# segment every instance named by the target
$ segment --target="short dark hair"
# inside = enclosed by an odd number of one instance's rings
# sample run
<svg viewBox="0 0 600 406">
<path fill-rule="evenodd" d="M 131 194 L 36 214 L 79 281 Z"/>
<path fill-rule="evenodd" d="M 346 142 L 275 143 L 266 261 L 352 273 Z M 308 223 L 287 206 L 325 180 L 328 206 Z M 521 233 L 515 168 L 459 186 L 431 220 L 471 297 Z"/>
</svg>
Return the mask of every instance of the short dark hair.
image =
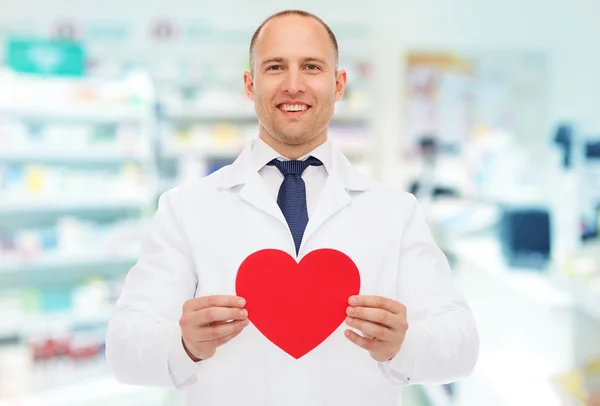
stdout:
<svg viewBox="0 0 600 406">
<path fill-rule="evenodd" d="M 339 52 L 338 43 L 336 37 L 330 27 L 319 17 L 311 13 L 301 10 L 292 9 L 281 11 L 270 16 L 263 21 L 253 34 L 250 44 L 249 53 L 250 68 L 253 70 L 254 47 L 258 36 L 266 24 L 273 19 L 289 15 L 295 15 L 313 19 L 320 23 L 326 30 L 333 46 L 335 50 L 335 55 L 336 69 L 338 64 Z"/>
</svg>

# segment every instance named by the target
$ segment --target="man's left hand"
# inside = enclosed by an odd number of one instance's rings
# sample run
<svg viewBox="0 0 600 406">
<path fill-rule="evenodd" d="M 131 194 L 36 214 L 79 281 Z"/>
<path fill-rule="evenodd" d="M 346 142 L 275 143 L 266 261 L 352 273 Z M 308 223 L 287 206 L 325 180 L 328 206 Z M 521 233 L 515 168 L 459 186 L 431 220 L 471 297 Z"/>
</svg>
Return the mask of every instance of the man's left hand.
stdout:
<svg viewBox="0 0 600 406">
<path fill-rule="evenodd" d="M 403 304 L 391 299 L 379 296 L 358 296 L 349 297 L 349 306 L 346 311 L 347 315 L 346 324 L 362 332 L 364 337 L 351 330 L 346 330 L 346 336 L 349 340 L 368 351 L 373 359 L 380 362 L 384 362 L 393 358 L 398 352 L 404 340 L 408 327 L 406 316 L 406 308 Z"/>
</svg>

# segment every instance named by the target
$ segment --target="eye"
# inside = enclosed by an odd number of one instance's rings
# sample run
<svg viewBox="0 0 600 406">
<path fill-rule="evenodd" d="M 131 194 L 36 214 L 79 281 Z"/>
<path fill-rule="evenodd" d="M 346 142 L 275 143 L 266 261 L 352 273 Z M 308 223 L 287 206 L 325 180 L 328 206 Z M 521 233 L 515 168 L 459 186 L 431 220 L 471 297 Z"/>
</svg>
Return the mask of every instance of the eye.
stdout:
<svg viewBox="0 0 600 406">
<path fill-rule="evenodd" d="M 282 66 L 280 65 L 272 65 L 267 68 L 268 72 L 270 70 L 280 70 L 281 67 L 282 69 Z"/>
<path fill-rule="evenodd" d="M 310 70 L 317 70 L 320 68 L 316 65 L 312 64 L 310 64 L 306 65 L 307 69 Z"/>
</svg>

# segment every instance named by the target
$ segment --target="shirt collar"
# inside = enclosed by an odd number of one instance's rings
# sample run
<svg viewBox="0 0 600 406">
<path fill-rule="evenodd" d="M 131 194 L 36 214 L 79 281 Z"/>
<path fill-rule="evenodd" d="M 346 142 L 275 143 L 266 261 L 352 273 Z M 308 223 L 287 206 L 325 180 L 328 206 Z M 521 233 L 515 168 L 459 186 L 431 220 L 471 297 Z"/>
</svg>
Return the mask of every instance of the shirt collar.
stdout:
<svg viewBox="0 0 600 406">
<path fill-rule="evenodd" d="M 288 160 L 276 151 L 259 137 L 258 136 L 252 146 L 252 158 L 254 169 L 259 172 L 267 163 L 274 159 Z M 304 160 L 310 156 L 312 156 L 320 160 L 323 164 L 328 173 L 332 173 L 332 147 L 331 142 L 328 138 L 326 141 L 309 153 L 298 159 L 300 160 Z"/>
<path fill-rule="evenodd" d="M 365 191 L 373 184 L 370 179 L 358 171 L 352 165 L 340 150 L 331 141 L 327 141 L 327 147 L 323 148 L 324 150 L 331 149 L 331 155 L 314 150 L 319 155 L 319 159 L 323 159 L 325 165 L 330 165 L 331 170 L 327 169 L 329 177 L 329 180 L 336 179 L 348 190 L 357 191 Z M 262 166 L 256 164 L 253 158 L 253 150 L 255 145 L 260 143 L 258 137 L 253 137 L 246 145 L 243 150 L 233 163 L 216 172 L 216 175 L 220 177 L 217 182 L 219 188 L 229 188 L 240 185 L 244 185 L 253 180 L 261 180 L 258 172 Z M 275 152 L 274 157 L 279 156 Z"/>
</svg>

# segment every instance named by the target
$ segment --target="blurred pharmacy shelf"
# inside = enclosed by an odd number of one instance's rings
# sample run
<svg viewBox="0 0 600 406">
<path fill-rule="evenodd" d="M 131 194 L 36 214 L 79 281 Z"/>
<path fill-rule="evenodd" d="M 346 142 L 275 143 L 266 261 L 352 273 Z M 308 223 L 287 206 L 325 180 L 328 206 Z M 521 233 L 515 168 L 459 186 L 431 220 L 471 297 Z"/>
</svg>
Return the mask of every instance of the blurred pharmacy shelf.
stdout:
<svg viewBox="0 0 600 406">
<path fill-rule="evenodd" d="M 87 106 L 73 103 L 72 105 L 62 105 L 50 104 L 31 106 L 26 106 L 0 105 L 0 117 L 8 118 L 51 122 L 58 121 L 82 122 L 91 123 L 120 122 L 132 122 L 144 120 L 152 118 L 152 112 L 138 107 L 114 107 L 109 105 L 101 106 L 95 106 L 91 105 Z"/>
<path fill-rule="evenodd" d="M 577 254 L 574 262 L 587 263 L 578 267 L 579 272 L 571 270 L 552 273 L 552 281 L 556 286 L 560 286 L 568 292 L 576 306 L 600 323 L 600 243 L 595 243 L 593 249 L 591 243 L 581 251 L 588 251 Z"/>
<path fill-rule="evenodd" d="M 22 75 L 0 70 L 0 163 L 0 299 L 9 289 L 35 289 L 39 297 L 58 295 L 61 304 L 70 303 L 71 292 L 90 279 L 120 280 L 136 261 L 135 245 L 140 240 L 144 220 L 155 210 L 157 177 L 154 157 L 156 134 L 156 103 L 153 85 L 148 75 L 140 71 L 130 71 L 120 76 L 96 78 L 64 78 Z M 38 311 L 45 315 L 48 309 L 43 305 Z M 3 321 L 9 316 L 3 311 Z"/>
<path fill-rule="evenodd" d="M 50 292 L 54 289 L 75 286 L 93 278 L 101 278 L 109 280 L 117 280 L 124 279 L 131 268 L 136 262 L 136 258 L 121 257 L 117 255 L 116 258 L 108 259 L 102 261 L 82 260 L 79 262 L 68 263 L 64 265 L 38 264 L 10 270 L 4 270 L 0 271 L 0 284 L 4 287 L 0 293 L 6 289 L 37 289 Z"/>
<path fill-rule="evenodd" d="M 67 197 L 47 199 L 37 199 L 33 196 L 30 198 L 9 198 L 0 202 L 0 216 L 4 215 L 33 214 L 43 212 L 68 212 L 89 211 L 93 210 L 98 211 L 108 211 L 132 208 L 144 209 L 151 201 L 149 197 L 140 196 L 130 197 L 114 197 L 103 195 L 105 196 L 90 196 L 85 198 L 77 197 L 73 198 Z"/>
<path fill-rule="evenodd" d="M 89 326 L 102 326 L 107 324 L 110 316 L 110 309 L 96 309 L 92 312 L 79 314 L 71 311 L 52 312 L 29 314 L 26 313 L 11 317 L 5 317 L 0 328 L 0 337 L 6 337 L 14 335 L 26 336 L 38 331 L 65 331 L 82 325 Z"/>
<path fill-rule="evenodd" d="M 3 148 L 0 152 L 0 162 L 29 162 L 75 163 L 96 162 L 105 163 L 129 161 L 147 161 L 153 158 L 150 153 L 141 153 L 137 151 L 131 151 L 119 150 L 112 148 L 100 149 L 102 148 L 88 149 L 53 149 L 52 146 L 40 145 L 31 145 L 18 148 Z"/>
<path fill-rule="evenodd" d="M 481 235 L 476 234 L 470 238 L 461 238 L 448 245 L 447 249 L 453 253 L 462 262 L 476 268 L 499 284 L 525 299 L 548 307 L 560 309 L 569 309 L 573 304 L 572 296 L 564 289 L 554 283 L 548 272 L 540 272 L 529 269 L 512 268 L 507 265 L 502 255 L 498 239 L 489 234 Z"/>
<path fill-rule="evenodd" d="M 58 217 L 67 212 L 97 211 L 104 212 L 151 207 L 154 190 L 155 168 L 153 159 L 155 122 L 155 103 L 152 82 L 144 72 L 131 72 L 120 77 L 102 78 L 59 78 L 22 75 L 0 70 L 0 83 L 7 91 L 0 94 L 0 216 L 13 216 L 12 221 L 20 216 L 54 212 Z M 53 100 L 49 104 L 46 97 L 40 99 L 40 93 Z"/>
<path fill-rule="evenodd" d="M 131 406 L 176 406 L 184 403 L 178 403 L 175 395 L 163 389 L 151 388 L 120 384 L 107 374 L 106 376 L 74 383 L 70 385 L 62 386 L 32 394 L 20 399 L 11 401 L 0 399 L 0 406 L 104 406 L 108 405 Z"/>
<path fill-rule="evenodd" d="M 546 307 L 565 310 L 577 308 L 585 312 L 600 321 L 600 277 L 586 281 L 569 277 L 561 270 L 554 266 L 545 271 L 541 271 L 523 268 L 523 269 L 508 266 L 502 255 L 499 240 L 491 235 L 475 235 L 470 238 L 462 238 L 456 240 L 447 248 L 462 261 L 476 267 L 500 285 L 519 295 L 527 300 Z"/>
<path fill-rule="evenodd" d="M 28 259 L 23 258 L 19 259 L 2 259 L 0 266 L 0 279 L 11 273 L 25 274 L 32 274 L 36 272 L 47 272 L 58 271 L 63 272 L 74 269 L 91 269 L 99 267 L 104 267 L 108 268 L 118 266 L 129 267 L 136 263 L 137 257 L 137 252 L 103 252 L 84 254 L 71 254 L 71 255 L 59 253 L 44 254 Z"/>
</svg>

